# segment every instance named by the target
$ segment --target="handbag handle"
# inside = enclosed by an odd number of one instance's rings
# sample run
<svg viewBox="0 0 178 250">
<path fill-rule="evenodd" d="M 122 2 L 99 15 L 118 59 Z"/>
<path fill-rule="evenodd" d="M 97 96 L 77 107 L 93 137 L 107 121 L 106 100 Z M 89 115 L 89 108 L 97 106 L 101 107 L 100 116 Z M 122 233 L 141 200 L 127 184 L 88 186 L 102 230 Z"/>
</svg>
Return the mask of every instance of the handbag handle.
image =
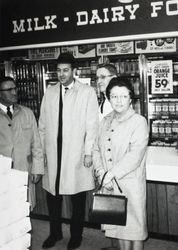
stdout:
<svg viewBox="0 0 178 250">
<path fill-rule="evenodd" d="M 98 191 L 101 190 L 103 183 L 105 177 L 107 173 L 107 171 L 106 171 L 103 176 L 102 179 L 101 184 L 99 186 Z M 118 183 L 115 177 L 112 179 L 114 179 L 118 188 L 120 192 L 120 193 L 124 193 L 123 192 Z"/>
</svg>

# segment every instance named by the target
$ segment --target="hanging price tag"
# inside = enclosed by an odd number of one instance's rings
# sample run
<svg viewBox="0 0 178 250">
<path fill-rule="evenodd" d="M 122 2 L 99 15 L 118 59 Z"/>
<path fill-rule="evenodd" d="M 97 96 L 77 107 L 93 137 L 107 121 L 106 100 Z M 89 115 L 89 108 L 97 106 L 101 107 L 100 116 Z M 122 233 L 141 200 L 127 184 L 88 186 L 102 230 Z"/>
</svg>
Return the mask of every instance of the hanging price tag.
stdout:
<svg viewBox="0 0 178 250">
<path fill-rule="evenodd" d="M 161 61 L 152 61 L 151 64 L 152 80 L 151 84 L 152 94 L 172 94 L 173 92 L 173 75 L 172 64 L 172 60 L 163 60 Z"/>
</svg>

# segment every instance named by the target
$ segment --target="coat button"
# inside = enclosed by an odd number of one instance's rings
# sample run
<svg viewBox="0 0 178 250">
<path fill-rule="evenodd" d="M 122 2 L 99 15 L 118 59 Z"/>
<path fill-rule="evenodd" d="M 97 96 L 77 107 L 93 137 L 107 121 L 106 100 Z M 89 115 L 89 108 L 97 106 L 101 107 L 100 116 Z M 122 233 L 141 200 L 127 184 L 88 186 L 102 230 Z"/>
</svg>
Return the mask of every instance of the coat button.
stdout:
<svg viewBox="0 0 178 250">
<path fill-rule="evenodd" d="M 10 127 L 13 125 L 9 124 L 7 125 Z"/>
<path fill-rule="evenodd" d="M 109 141 L 111 141 L 110 137 L 108 140 Z"/>
<path fill-rule="evenodd" d="M 109 147 L 107 151 L 111 151 L 111 149 Z"/>
<path fill-rule="evenodd" d="M 112 132 L 114 132 L 113 128 L 111 131 Z"/>
<path fill-rule="evenodd" d="M 108 161 L 112 162 L 110 161 L 112 161 L 111 157 Z"/>
</svg>

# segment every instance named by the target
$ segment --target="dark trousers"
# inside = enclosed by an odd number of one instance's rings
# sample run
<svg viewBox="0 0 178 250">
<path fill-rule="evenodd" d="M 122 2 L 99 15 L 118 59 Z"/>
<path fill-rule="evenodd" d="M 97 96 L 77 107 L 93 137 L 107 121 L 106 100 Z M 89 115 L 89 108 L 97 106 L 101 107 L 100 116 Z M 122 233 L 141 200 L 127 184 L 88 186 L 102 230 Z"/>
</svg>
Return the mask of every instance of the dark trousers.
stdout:
<svg viewBox="0 0 178 250">
<path fill-rule="evenodd" d="M 84 224 L 85 212 L 86 192 L 83 192 L 72 195 L 70 195 L 72 206 L 72 216 L 71 220 L 70 227 L 71 238 L 80 239 L 82 236 Z M 61 233 L 62 235 L 61 217 L 62 211 L 62 195 L 58 195 L 54 196 L 48 192 L 47 193 L 47 202 L 49 214 L 50 226 L 50 234 L 55 237 L 58 237 Z"/>
</svg>

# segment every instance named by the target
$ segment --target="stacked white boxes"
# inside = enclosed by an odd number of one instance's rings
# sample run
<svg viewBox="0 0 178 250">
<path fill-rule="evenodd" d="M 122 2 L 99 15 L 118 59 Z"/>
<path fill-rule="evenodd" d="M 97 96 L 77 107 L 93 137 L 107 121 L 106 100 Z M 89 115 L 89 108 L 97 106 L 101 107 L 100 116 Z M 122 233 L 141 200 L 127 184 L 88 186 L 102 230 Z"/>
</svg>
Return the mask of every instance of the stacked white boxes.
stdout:
<svg viewBox="0 0 178 250">
<path fill-rule="evenodd" d="M 15 170 L 16 169 L 11 169 L 11 159 L 0 155 L 0 250 L 25 250 L 29 248 L 31 243 L 31 236 L 29 232 L 31 229 L 31 224 L 29 216 L 30 210 L 30 206 L 28 201 L 27 203 L 27 194 L 28 174 L 27 172 Z"/>
</svg>

